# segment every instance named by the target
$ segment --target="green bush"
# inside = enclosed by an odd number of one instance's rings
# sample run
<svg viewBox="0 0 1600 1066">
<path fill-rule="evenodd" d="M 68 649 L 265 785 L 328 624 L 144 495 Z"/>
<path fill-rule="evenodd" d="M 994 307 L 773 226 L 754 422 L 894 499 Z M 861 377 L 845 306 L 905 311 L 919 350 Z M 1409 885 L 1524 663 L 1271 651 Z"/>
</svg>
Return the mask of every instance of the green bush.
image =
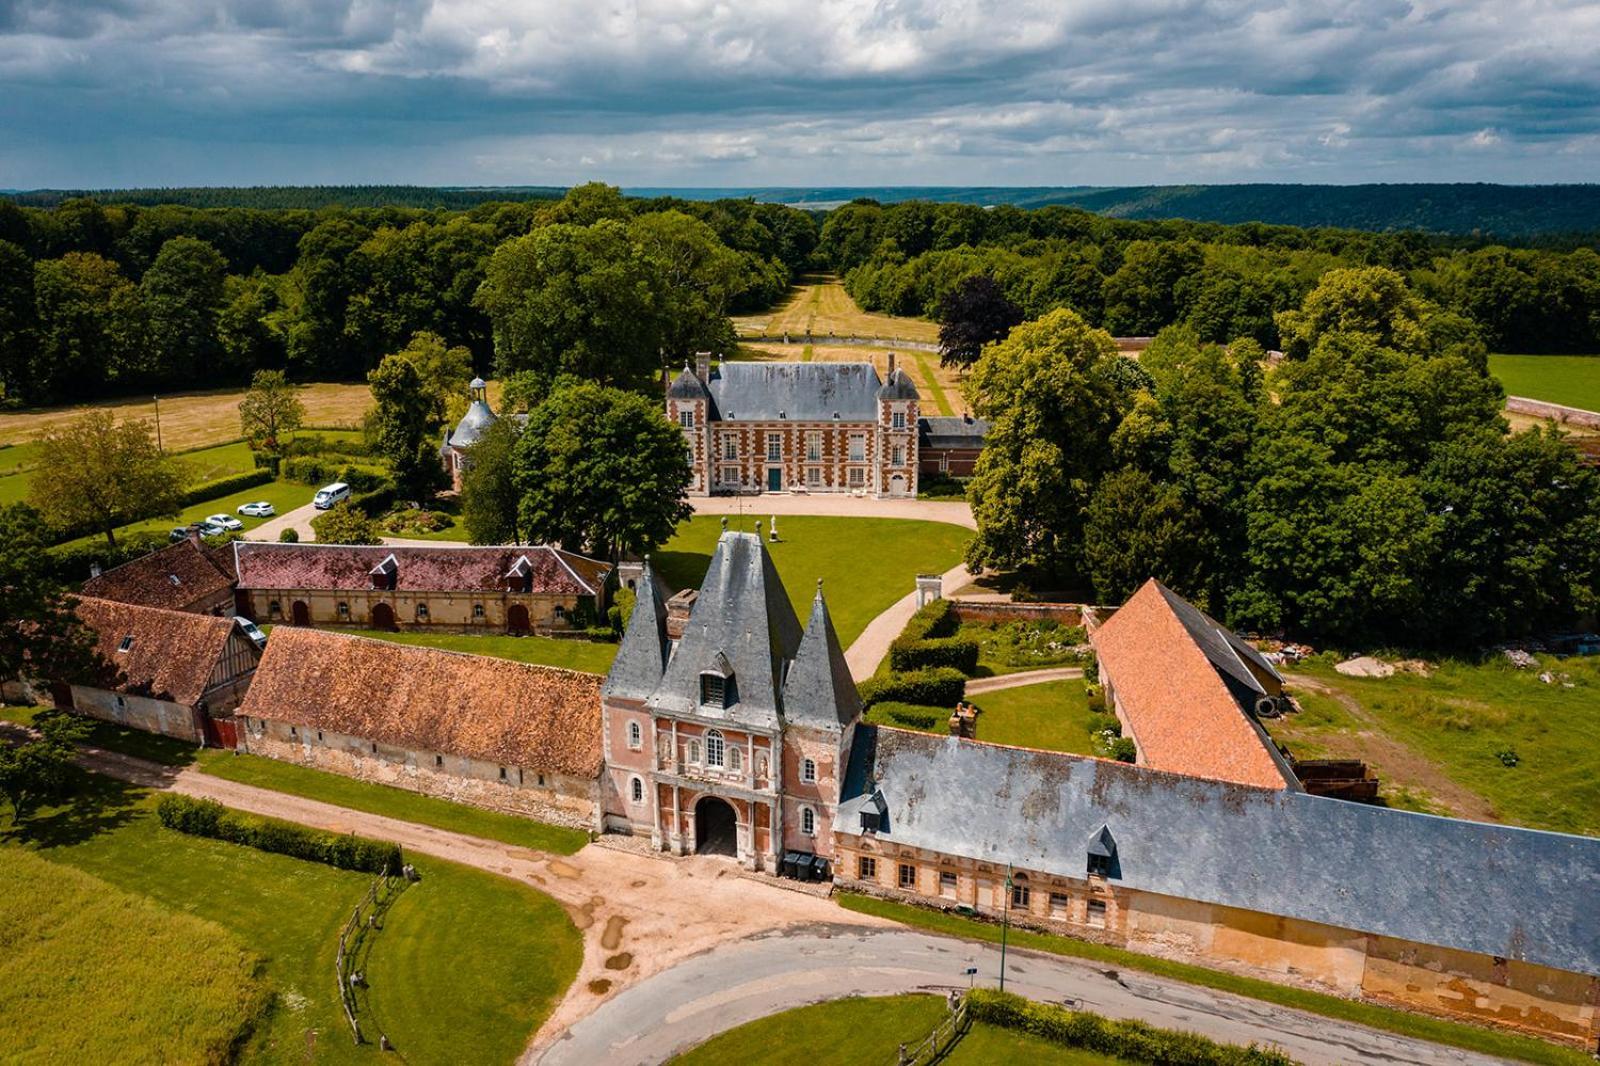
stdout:
<svg viewBox="0 0 1600 1066">
<path fill-rule="evenodd" d="M 1083 661 L 1084 679 L 1090 684 L 1098 685 L 1100 681 L 1097 654 L 1091 650 L 1087 654 Z"/>
<path fill-rule="evenodd" d="M 958 670 L 947 668 L 935 668 L 904 673 L 893 673 L 872 677 L 859 686 L 859 693 L 864 705 L 869 707 L 880 702 L 894 702 L 951 708 L 963 698 L 967 678 Z"/>
<path fill-rule="evenodd" d="M 613 597 L 613 601 L 607 612 L 607 619 L 615 633 L 619 636 L 623 633 L 630 618 L 636 602 L 636 594 L 634 590 L 624 587 L 618 589 Z"/>
<path fill-rule="evenodd" d="M 108 546 L 102 538 L 84 543 L 51 547 L 49 570 L 54 579 L 75 587 L 90 579 L 91 565 L 98 564 L 104 570 L 120 565 L 166 546 L 169 542 L 166 534 L 158 532 L 127 533 L 119 537 L 115 549 Z"/>
<path fill-rule="evenodd" d="M 909 620 L 901 634 L 901 639 L 918 640 L 941 638 L 955 635 L 960 627 L 960 619 L 952 602 L 944 599 L 937 599 L 923 606 Z"/>
<path fill-rule="evenodd" d="M 181 505 L 186 507 L 269 483 L 275 479 L 269 469 L 256 469 L 249 472 L 238 474 L 197 485 L 185 491 L 181 499 Z"/>
<path fill-rule="evenodd" d="M 167 793 L 158 801 L 157 814 L 162 826 L 185 834 L 216 839 L 309 861 L 320 862 L 337 868 L 379 874 L 399 874 L 402 862 L 400 845 L 348 835 L 335 834 L 232 810 L 214 801 Z"/>
<path fill-rule="evenodd" d="M 286 527 L 280 533 L 278 540 L 283 543 L 297 543 L 300 539 L 297 530 L 293 527 Z"/>
<path fill-rule="evenodd" d="M 377 466 L 352 464 L 339 455 L 323 456 L 292 456 L 283 465 L 284 478 L 295 482 L 318 486 L 334 482 L 343 482 L 349 485 L 354 493 L 368 492 L 379 488 L 388 481 L 385 471 Z"/>
<path fill-rule="evenodd" d="M 931 602 L 916 612 L 890 648 L 890 669 L 900 672 L 946 667 L 970 675 L 976 671 L 979 649 L 977 642 L 957 635 L 961 623 L 951 602 L 942 599 Z"/>
<path fill-rule="evenodd" d="M 972 1019 L 990 1025 L 1019 1031 L 1064 1047 L 1080 1048 L 1125 1061 L 1160 1066 L 1294 1066 L 1294 1060 L 1276 1049 L 1220 1043 L 1198 1034 L 1156 1028 L 1140 1020 L 1114 1020 L 1089 1012 L 1033 1002 L 1016 995 L 991 989 L 976 989 L 969 993 L 969 1007 Z"/>
<path fill-rule="evenodd" d="M 350 501 L 352 507 L 371 518 L 376 519 L 392 510 L 396 501 L 396 488 L 392 482 L 386 481 L 373 490 L 353 495 Z"/>
<path fill-rule="evenodd" d="M 1131 738 L 1119 735 L 1108 744 L 1108 752 L 1110 757 L 1118 761 L 1131 764 L 1137 760 L 1137 747 L 1135 741 Z"/>
<path fill-rule="evenodd" d="M 892 724 L 910 729 L 927 731 L 935 729 L 948 720 L 949 712 L 941 709 L 896 702 L 881 702 L 874 707 L 874 716 L 879 720 L 886 719 Z"/>
<path fill-rule="evenodd" d="M 1108 733 L 1114 736 L 1121 736 L 1122 728 L 1120 722 L 1114 714 L 1098 711 L 1092 711 L 1089 716 L 1088 729 L 1093 734 L 1101 734 Z"/>
</svg>

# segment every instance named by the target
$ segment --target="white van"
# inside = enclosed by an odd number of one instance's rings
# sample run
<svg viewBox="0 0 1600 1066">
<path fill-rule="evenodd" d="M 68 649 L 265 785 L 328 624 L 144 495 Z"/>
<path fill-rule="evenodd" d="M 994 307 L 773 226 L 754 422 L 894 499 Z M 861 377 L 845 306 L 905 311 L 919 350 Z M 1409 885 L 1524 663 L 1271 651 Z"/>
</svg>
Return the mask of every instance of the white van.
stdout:
<svg viewBox="0 0 1600 1066">
<path fill-rule="evenodd" d="M 337 482 L 326 486 L 316 492 L 313 502 L 315 508 L 325 510 L 331 508 L 340 502 L 349 499 L 352 491 L 347 483 Z"/>
</svg>

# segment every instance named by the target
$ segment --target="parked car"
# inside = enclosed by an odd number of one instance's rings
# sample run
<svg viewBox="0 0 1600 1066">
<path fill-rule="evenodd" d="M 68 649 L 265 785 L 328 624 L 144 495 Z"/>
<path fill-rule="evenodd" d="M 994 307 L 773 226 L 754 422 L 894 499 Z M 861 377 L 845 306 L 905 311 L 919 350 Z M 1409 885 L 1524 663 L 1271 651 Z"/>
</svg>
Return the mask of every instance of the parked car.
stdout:
<svg viewBox="0 0 1600 1066">
<path fill-rule="evenodd" d="M 202 537 L 206 537 L 221 536 L 228 532 L 225 528 L 215 523 L 208 518 L 197 523 L 192 528 L 197 530 Z"/>
<path fill-rule="evenodd" d="M 230 515 L 219 513 L 207 517 L 204 521 L 228 531 L 243 529 L 243 522 Z"/>
<path fill-rule="evenodd" d="M 194 527 L 188 526 L 179 526 L 171 529 L 169 533 L 169 542 L 176 543 L 181 541 L 187 538 Z"/>
<path fill-rule="evenodd" d="M 236 617 L 235 620 L 241 630 L 255 643 L 258 648 L 264 648 L 268 636 L 253 622 L 243 617 Z"/>
<path fill-rule="evenodd" d="M 347 483 L 337 482 L 328 485 L 319 490 L 314 496 L 313 503 L 317 509 L 325 510 L 331 508 L 340 502 L 349 499 L 352 491 Z"/>
<path fill-rule="evenodd" d="M 263 518 L 274 516 L 276 512 L 272 503 L 265 501 L 257 501 L 240 505 L 237 509 L 237 513 L 245 516 Z"/>
</svg>

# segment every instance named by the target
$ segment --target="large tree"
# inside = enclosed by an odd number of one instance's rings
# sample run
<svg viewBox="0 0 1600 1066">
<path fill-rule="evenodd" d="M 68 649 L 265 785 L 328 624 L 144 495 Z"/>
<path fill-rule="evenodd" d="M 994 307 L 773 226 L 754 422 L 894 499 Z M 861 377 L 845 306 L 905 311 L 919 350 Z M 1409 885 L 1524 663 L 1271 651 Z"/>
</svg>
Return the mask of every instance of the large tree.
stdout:
<svg viewBox="0 0 1600 1066">
<path fill-rule="evenodd" d="M 977 274 L 964 279 L 940 301 L 937 318 L 940 324 L 939 339 L 942 365 L 968 367 L 976 361 L 985 345 L 1001 340 L 1023 320 L 1023 310 L 1008 298 L 999 284 L 989 275 Z"/>
<path fill-rule="evenodd" d="M 0 742 L 0 793 L 12 807 L 14 819 L 21 822 L 41 802 L 63 796 L 72 780 L 72 765 L 77 753 L 77 743 L 88 736 L 89 722 L 63 711 L 49 710 L 37 715 L 32 723 L 37 736 L 17 744 Z"/>
<path fill-rule="evenodd" d="M 347 501 L 342 501 L 313 519 L 311 524 L 316 540 L 320 543 L 363 545 L 374 545 L 382 543 L 382 533 L 376 521 Z"/>
<path fill-rule="evenodd" d="M 21 247 L 0 239 L 0 400 L 34 399 L 37 394 L 37 384 L 33 377 L 31 361 L 35 320 L 34 272 L 32 263 Z"/>
<path fill-rule="evenodd" d="M 251 448 L 275 456 L 281 456 L 290 438 L 302 425 L 305 413 L 304 406 L 281 370 L 258 370 L 253 376 L 251 386 L 238 405 L 242 433 Z"/>
<path fill-rule="evenodd" d="M 37 308 L 36 345 L 31 372 L 34 394 L 46 398 L 87 396 L 105 393 L 112 384 L 147 380 L 142 310 L 136 288 L 124 277 L 115 263 L 94 254 L 71 252 L 61 258 L 34 263 L 34 290 Z"/>
<path fill-rule="evenodd" d="M 163 382 L 189 384 L 211 370 L 221 350 L 218 338 L 218 320 L 224 301 L 224 284 L 228 263 L 209 243 L 189 237 L 175 237 L 165 243 L 140 281 L 140 293 L 148 325 L 154 377 Z"/>
<path fill-rule="evenodd" d="M 473 377 L 472 356 L 465 346 L 448 346 L 442 337 L 435 333 L 425 331 L 414 334 L 404 348 L 393 355 L 410 363 L 417 372 L 420 388 L 433 404 L 431 420 L 441 426 L 453 425 L 460 420 L 468 405 L 467 386 Z"/>
<path fill-rule="evenodd" d="M 367 376 L 375 403 L 371 419 L 378 452 L 387 461 L 401 499 L 426 500 L 442 485 L 443 472 L 437 453 L 437 440 L 442 428 L 442 413 L 437 398 L 426 389 L 414 363 L 400 355 L 391 355 Z"/>
<path fill-rule="evenodd" d="M 642 553 L 665 541 L 692 512 L 686 496 L 691 474 L 681 431 L 662 417 L 657 402 L 647 397 L 591 382 L 560 382 L 547 399 L 532 411 L 514 453 L 522 529 L 531 541 L 558 542 L 568 549 L 593 553 L 615 561 L 624 552 Z"/>
<path fill-rule="evenodd" d="M 652 281 L 660 293 L 661 350 L 668 365 L 677 365 L 697 351 L 731 352 L 737 347 L 732 325 L 726 312 L 744 280 L 742 258 L 725 246 L 710 225 L 677 211 L 647 213 L 631 222 L 629 231 L 651 271 Z"/>
<path fill-rule="evenodd" d="M 79 677 L 88 673 L 94 661 L 94 643 L 77 624 L 74 614 L 75 602 L 64 587 L 49 576 L 51 569 L 40 515 L 26 504 L 0 505 L 0 681 L 29 677 L 50 680 Z"/>
<path fill-rule="evenodd" d="M 515 476 L 515 457 L 520 428 L 517 419 L 502 417 L 490 425 L 469 451 L 468 464 L 461 477 L 461 518 L 470 542 L 474 544 L 522 543 L 519 523 L 520 498 Z"/>
<path fill-rule="evenodd" d="M 30 502 L 53 528 L 64 531 L 87 530 L 102 532 L 111 546 L 115 546 L 115 530 L 119 526 L 145 518 L 176 515 L 181 507 L 184 478 L 182 470 L 157 447 L 149 423 L 140 419 L 118 423 L 110 412 L 93 411 L 71 422 L 48 428 L 38 439 L 39 464 L 31 480 Z"/>
</svg>

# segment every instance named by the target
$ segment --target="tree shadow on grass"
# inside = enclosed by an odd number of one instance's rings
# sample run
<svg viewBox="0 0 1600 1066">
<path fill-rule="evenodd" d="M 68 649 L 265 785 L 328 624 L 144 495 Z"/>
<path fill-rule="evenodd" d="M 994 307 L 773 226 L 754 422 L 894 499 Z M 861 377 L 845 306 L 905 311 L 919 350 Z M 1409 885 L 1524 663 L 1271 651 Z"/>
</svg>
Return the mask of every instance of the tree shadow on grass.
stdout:
<svg viewBox="0 0 1600 1066">
<path fill-rule="evenodd" d="M 0 843 L 16 843 L 43 849 L 76 845 L 99 835 L 123 827 L 139 815 L 139 805 L 149 794 L 147 789 L 110 777 L 73 767 L 70 772 L 67 787 L 67 797 L 59 803 L 35 808 L 23 822 L 0 821 Z"/>
<path fill-rule="evenodd" d="M 699 588 L 703 581 L 711 559 L 710 553 L 678 551 L 657 551 L 651 555 L 651 565 L 669 590 L 676 591 L 688 588 Z"/>
</svg>

